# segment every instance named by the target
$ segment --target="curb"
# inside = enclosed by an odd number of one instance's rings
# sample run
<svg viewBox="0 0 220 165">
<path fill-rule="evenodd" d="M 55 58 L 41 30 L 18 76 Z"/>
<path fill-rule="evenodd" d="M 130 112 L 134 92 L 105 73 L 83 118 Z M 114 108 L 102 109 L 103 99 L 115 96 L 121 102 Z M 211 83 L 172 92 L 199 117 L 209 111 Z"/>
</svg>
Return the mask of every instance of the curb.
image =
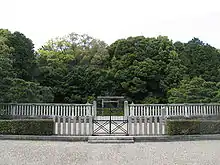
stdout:
<svg viewBox="0 0 220 165">
<path fill-rule="evenodd" d="M 166 142 L 185 141 L 192 141 L 211 140 L 220 140 L 220 134 L 217 134 L 213 135 L 180 135 L 170 136 L 166 135 L 162 136 L 128 136 L 134 138 L 134 142 Z M 89 136 L 47 136 L 26 135 L 0 135 L 0 140 L 25 140 L 44 141 L 55 141 L 74 142 L 88 142 Z M 117 138 L 117 136 L 114 137 Z"/>
<path fill-rule="evenodd" d="M 177 135 L 171 136 L 167 135 L 161 136 L 134 136 L 134 141 L 137 142 L 167 142 L 184 141 L 193 141 L 210 140 L 220 140 L 220 134 L 217 134 L 213 135 Z"/>
<path fill-rule="evenodd" d="M 88 140 L 88 136 L 52 136 L 54 135 L 50 136 L 44 136 L 28 135 L 0 135 L 0 140 L 29 140 L 46 141 L 59 141 L 74 142 L 78 142 L 82 141 L 87 142 Z"/>
</svg>

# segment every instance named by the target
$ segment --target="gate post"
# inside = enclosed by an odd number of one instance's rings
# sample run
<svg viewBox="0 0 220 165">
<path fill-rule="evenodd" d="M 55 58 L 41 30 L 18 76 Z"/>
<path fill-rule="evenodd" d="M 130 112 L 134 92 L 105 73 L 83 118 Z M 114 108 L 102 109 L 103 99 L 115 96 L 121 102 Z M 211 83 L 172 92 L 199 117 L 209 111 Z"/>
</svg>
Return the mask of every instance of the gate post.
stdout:
<svg viewBox="0 0 220 165">
<path fill-rule="evenodd" d="M 92 105 L 93 112 L 92 116 L 96 116 L 97 114 L 97 102 L 95 101 L 93 101 L 93 107 Z"/>
<path fill-rule="evenodd" d="M 124 101 L 124 116 L 127 116 L 125 117 L 129 116 L 129 110 L 128 101 Z"/>
</svg>

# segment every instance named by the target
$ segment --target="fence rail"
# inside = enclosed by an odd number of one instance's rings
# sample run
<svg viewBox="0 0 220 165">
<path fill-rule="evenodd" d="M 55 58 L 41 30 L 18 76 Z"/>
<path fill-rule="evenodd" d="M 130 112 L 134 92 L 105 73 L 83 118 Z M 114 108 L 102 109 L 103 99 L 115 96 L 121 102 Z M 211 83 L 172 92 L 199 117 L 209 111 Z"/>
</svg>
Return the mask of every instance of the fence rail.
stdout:
<svg viewBox="0 0 220 165">
<path fill-rule="evenodd" d="M 129 104 L 125 100 L 124 107 L 124 115 L 122 111 L 122 116 L 147 116 L 147 117 L 154 116 L 212 116 L 220 114 L 220 104 Z M 50 104 L 41 103 L 39 104 L 21 104 L 23 103 L 15 104 L 0 104 L 0 113 L 4 113 L 5 115 L 22 116 L 97 116 L 97 110 L 96 101 L 94 101 L 93 104 Z M 121 114 L 121 110 L 119 109 L 119 110 Z"/>
<path fill-rule="evenodd" d="M 88 104 L 0 104 L 0 110 L 2 110 L 5 115 L 24 116 L 94 116 L 96 113 L 96 106 L 93 105 L 95 104 L 91 104 L 87 103 Z"/>
<path fill-rule="evenodd" d="M 127 106 L 127 110 L 126 114 L 129 116 L 203 116 L 218 115 L 220 112 L 220 104 L 158 104 L 152 105 L 154 104 L 149 105 L 145 104 L 130 104 Z"/>
</svg>

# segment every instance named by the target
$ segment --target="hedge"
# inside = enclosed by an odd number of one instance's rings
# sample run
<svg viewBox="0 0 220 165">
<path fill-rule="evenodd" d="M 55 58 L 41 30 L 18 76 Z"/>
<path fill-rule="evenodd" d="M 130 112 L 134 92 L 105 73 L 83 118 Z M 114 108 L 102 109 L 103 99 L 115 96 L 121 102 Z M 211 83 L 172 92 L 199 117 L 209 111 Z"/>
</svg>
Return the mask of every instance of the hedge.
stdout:
<svg viewBox="0 0 220 165">
<path fill-rule="evenodd" d="M 186 135 L 203 134 L 220 134 L 220 121 L 218 120 L 167 120 L 166 126 L 166 130 L 168 135 Z"/>
<path fill-rule="evenodd" d="M 24 119 L 20 120 L 0 120 L 0 134 L 21 135 L 53 135 L 54 129 L 54 123 L 52 119 Z"/>
</svg>

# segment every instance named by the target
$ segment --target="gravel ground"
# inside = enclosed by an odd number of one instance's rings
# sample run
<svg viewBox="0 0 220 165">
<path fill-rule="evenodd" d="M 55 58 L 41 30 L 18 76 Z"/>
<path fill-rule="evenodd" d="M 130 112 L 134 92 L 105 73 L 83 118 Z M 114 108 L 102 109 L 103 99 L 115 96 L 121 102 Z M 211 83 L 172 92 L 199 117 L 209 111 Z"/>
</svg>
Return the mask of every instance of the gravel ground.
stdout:
<svg viewBox="0 0 220 165">
<path fill-rule="evenodd" d="M 85 142 L 57 142 L 35 141 L 16 141 L 0 140 L 0 165 L 76 165 L 112 165 L 116 164 L 125 165 L 192 165 L 220 165 L 220 141 L 209 141 L 175 142 L 148 142 L 129 144 L 89 144 Z"/>
</svg>

